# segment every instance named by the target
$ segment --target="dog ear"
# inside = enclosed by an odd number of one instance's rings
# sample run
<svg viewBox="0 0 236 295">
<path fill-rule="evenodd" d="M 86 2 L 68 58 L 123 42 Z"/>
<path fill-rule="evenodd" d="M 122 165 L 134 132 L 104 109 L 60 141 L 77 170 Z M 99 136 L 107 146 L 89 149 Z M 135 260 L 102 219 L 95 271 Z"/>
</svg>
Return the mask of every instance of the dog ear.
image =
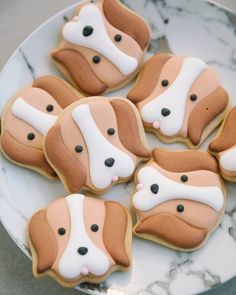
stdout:
<svg viewBox="0 0 236 295">
<path fill-rule="evenodd" d="M 51 128 L 50 128 L 45 138 L 44 147 L 44 151 L 47 157 L 52 165 L 57 172 L 58 170 L 58 175 L 66 181 L 66 185 L 71 193 L 75 193 L 79 191 L 86 183 L 86 170 L 79 159 L 74 156 L 71 151 L 67 149 L 65 145 L 61 136 L 61 128 L 60 124 L 56 124 Z"/>
<path fill-rule="evenodd" d="M 207 170 L 216 173 L 218 172 L 218 165 L 216 160 L 209 154 L 205 152 L 186 150 L 188 151 L 170 151 L 159 149 L 155 149 L 153 152 L 153 158 L 156 163 L 164 169 L 173 172 L 185 172 L 201 170 Z"/>
<path fill-rule="evenodd" d="M 72 87 L 68 85 L 65 81 L 57 77 L 53 76 L 42 76 L 34 81 L 32 85 L 32 87 L 36 87 L 44 90 L 50 94 L 63 109 L 67 107 L 69 105 L 76 101 L 80 98 L 72 89 Z"/>
<path fill-rule="evenodd" d="M 54 51 L 51 55 L 54 60 L 64 67 L 74 82 L 78 87 L 80 89 L 85 93 L 92 96 L 101 94 L 105 92 L 107 86 L 99 80 L 93 71 L 87 60 L 83 56 L 83 55 L 78 52 L 74 50 L 68 49 L 62 49 L 60 50 Z"/>
<path fill-rule="evenodd" d="M 145 138 L 145 134 L 142 125 L 141 120 L 137 111 L 133 105 L 129 101 L 122 99 L 112 99 L 110 102 L 116 114 L 118 129 L 119 137 L 121 142 L 124 146 L 128 150 L 135 155 L 142 158 L 147 158 L 150 156 L 150 152 L 142 142 L 142 138 Z"/>
<path fill-rule="evenodd" d="M 234 107 L 229 113 L 226 118 L 223 124 L 223 128 L 221 132 L 219 137 L 212 141 L 209 146 L 209 150 L 213 152 L 218 152 L 218 153 L 226 150 L 230 148 L 235 145 L 236 145 L 236 107 Z"/>
<path fill-rule="evenodd" d="M 103 231 L 103 238 L 104 244 L 107 250 L 115 262 L 125 267 L 129 267 L 131 262 L 126 248 L 126 238 L 128 222 L 128 218 L 127 213 L 125 209 L 122 205 L 117 202 L 111 201 L 105 201 L 106 214 Z"/>
<path fill-rule="evenodd" d="M 138 43 L 142 50 L 145 50 L 148 46 L 150 42 L 151 38 L 151 31 L 146 23 L 143 18 L 139 16 L 130 10 L 122 4 L 117 0 L 103 0 L 103 8 L 104 14 L 109 23 L 116 28 L 130 36 Z"/>
<path fill-rule="evenodd" d="M 226 109 L 228 105 L 229 99 L 227 92 L 220 86 L 217 90 L 205 98 L 198 104 L 196 106 L 192 111 L 189 117 L 188 122 L 188 136 L 192 143 L 197 146 L 201 141 L 202 135 L 205 129 L 211 121 L 212 121 L 222 112 Z"/>
<path fill-rule="evenodd" d="M 47 220 L 47 210 L 41 210 L 34 215 L 30 220 L 28 230 L 29 234 L 29 238 L 32 244 L 37 256 L 36 263 L 36 270 L 39 275 L 45 272 L 50 269 L 54 262 L 56 258 L 58 250 L 58 246 L 56 238 L 54 233 Z"/>
<path fill-rule="evenodd" d="M 28 146 L 25 145 L 19 142 L 11 136 L 11 134 L 6 130 L 2 132 L 1 139 L 1 147 L 4 153 L 8 158 L 17 163 L 27 166 L 35 167 L 40 169 L 44 171 L 44 172 L 48 177 L 53 178 L 57 176 L 55 172 L 49 164 L 46 159 L 43 153 L 43 152 L 38 149 Z"/>
<path fill-rule="evenodd" d="M 141 70 L 133 89 L 129 92 L 127 96 L 129 100 L 130 100 L 135 103 L 141 102 L 143 100 L 150 96 L 151 94 L 154 90 L 156 86 L 160 76 L 162 69 L 164 65 L 171 57 L 171 55 L 162 53 L 158 53 L 149 59 L 144 65 Z"/>
</svg>

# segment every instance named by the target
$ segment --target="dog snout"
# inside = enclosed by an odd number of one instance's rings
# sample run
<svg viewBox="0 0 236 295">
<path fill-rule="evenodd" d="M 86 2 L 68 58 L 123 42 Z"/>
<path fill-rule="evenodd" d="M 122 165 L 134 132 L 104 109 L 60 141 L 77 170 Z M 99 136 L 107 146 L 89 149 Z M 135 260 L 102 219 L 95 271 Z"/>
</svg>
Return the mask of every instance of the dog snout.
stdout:
<svg viewBox="0 0 236 295">
<path fill-rule="evenodd" d="M 162 116 L 167 117 L 165 116 L 169 116 L 171 112 L 168 108 L 162 108 L 161 112 Z"/>
<path fill-rule="evenodd" d="M 88 248 L 84 247 L 79 247 L 78 250 L 77 250 L 80 255 L 86 255 L 88 251 Z"/>
<path fill-rule="evenodd" d="M 109 158 L 104 161 L 105 166 L 110 167 L 112 167 L 114 165 L 115 161 L 115 159 L 113 158 Z"/>
</svg>

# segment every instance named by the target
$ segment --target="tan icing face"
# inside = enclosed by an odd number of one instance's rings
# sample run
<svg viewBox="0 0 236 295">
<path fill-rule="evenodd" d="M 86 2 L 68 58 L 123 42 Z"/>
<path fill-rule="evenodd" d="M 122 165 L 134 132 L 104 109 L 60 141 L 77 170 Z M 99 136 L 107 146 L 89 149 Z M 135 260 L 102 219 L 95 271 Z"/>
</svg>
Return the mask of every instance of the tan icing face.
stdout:
<svg viewBox="0 0 236 295">
<path fill-rule="evenodd" d="M 194 108 L 208 96 L 214 92 L 220 85 L 219 81 L 216 75 L 212 69 L 208 67 L 199 75 L 192 85 L 188 93 L 186 102 L 185 107 L 184 120 L 181 129 L 174 137 L 178 136 L 187 137 L 188 120 Z M 140 112 L 141 112 L 144 106 L 155 98 L 163 93 L 168 90 L 178 76 L 182 65 L 185 58 L 180 56 L 173 56 L 165 63 L 163 67 L 159 78 L 154 89 L 151 94 L 151 95 L 139 103 L 137 104 Z M 168 86 L 163 87 L 161 82 L 164 80 L 168 80 L 169 83 Z M 197 94 L 197 100 L 193 101 L 189 98 L 193 94 Z M 144 122 L 145 126 L 152 127 L 151 123 Z M 178 99 L 177 96 L 172 99 Z"/>
<path fill-rule="evenodd" d="M 26 122 L 20 119 L 13 114 L 10 106 L 5 118 L 4 130 L 6 130 L 19 142 L 25 145 L 36 148 L 42 150 L 42 145 L 43 137 L 41 133 Z M 58 116 L 62 109 L 55 100 L 52 96 L 45 91 L 41 89 L 37 88 L 27 88 L 19 93 L 17 96 L 23 98 L 23 100 L 38 110 L 51 115 Z M 30 133 L 34 133 L 35 137 L 33 140 L 29 140 L 26 136 Z M 53 110 L 50 112 L 47 111 L 47 105 L 53 105 Z"/>
<path fill-rule="evenodd" d="M 81 53 L 85 58 L 88 62 L 97 77 L 110 88 L 114 87 L 119 84 L 123 81 L 127 79 L 127 76 L 123 75 L 119 69 L 110 61 L 106 58 L 100 54 L 93 50 L 73 44 L 63 39 L 58 49 L 72 49 Z M 114 27 L 106 20 L 101 3 L 95 3 L 94 6 L 98 7 L 103 17 L 104 22 L 107 33 L 109 37 L 115 46 L 128 55 L 133 57 L 137 59 L 139 66 L 144 58 L 144 53 L 137 42 L 130 36 Z M 92 63 L 93 57 L 97 55 L 101 56 L 101 62 L 97 64 Z M 122 39 L 120 42 L 116 42 L 114 38 L 117 34 L 121 35 Z M 76 11 L 76 15 L 78 16 L 81 8 L 88 4 L 81 4 Z"/>
<path fill-rule="evenodd" d="M 108 141 L 115 147 L 129 156 L 135 164 L 137 157 L 128 151 L 122 144 L 119 138 L 119 133 L 116 116 L 115 112 L 109 101 L 103 100 L 99 100 L 97 101 L 89 101 L 87 104 L 97 128 L 102 134 L 104 138 Z M 81 131 L 76 124 L 71 115 L 72 110 L 64 114 L 60 121 L 61 129 L 61 135 L 64 142 L 67 147 L 81 162 L 85 168 L 87 172 L 87 176 L 86 185 L 90 187 L 94 187 L 91 180 L 90 171 L 90 158 L 88 149 L 85 141 Z M 77 153 L 74 148 L 79 145 L 82 146 L 83 150 L 81 153 Z M 108 135 L 108 128 L 114 128 L 116 133 L 112 135 Z"/>
</svg>

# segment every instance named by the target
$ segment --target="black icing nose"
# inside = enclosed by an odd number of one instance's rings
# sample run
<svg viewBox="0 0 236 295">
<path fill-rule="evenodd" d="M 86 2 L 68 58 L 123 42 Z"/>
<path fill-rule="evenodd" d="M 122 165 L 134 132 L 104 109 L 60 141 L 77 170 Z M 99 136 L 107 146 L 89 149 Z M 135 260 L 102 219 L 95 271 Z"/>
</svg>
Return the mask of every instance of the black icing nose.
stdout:
<svg viewBox="0 0 236 295">
<path fill-rule="evenodd" d="M 86 247 L 79 247 L 78 250 L 77 250 L 80 255 L 84 255 L 87 254 L 88 250 Z"/>
<path fill-rule="evenodd" d="M 150 189 L 153 194 L 157 194 L 159 190 L 159 188 L 158 184 L 152 184 L 150 187 Z"/>
<path fill-rule="evenodd" d="M 86 37 L 90 36 L 93 32 L 93 27 L 91 26 L 85 26 L 83 29 L 83 35 Z"/>
<path fill-rule="evenodd" d="M 169 115 L 170 115 L 171 111 L 169 109 L 165 108 L 164 107 L 161 111 L 161 114 L 165 117 Z"/>
<path fill-rule="evenodd" d="M 104 161 L 105 166 L 110 167 L 112 167 L 114 165 L 115 161 L 113 158 L 109 158 Z"/>
</svg>

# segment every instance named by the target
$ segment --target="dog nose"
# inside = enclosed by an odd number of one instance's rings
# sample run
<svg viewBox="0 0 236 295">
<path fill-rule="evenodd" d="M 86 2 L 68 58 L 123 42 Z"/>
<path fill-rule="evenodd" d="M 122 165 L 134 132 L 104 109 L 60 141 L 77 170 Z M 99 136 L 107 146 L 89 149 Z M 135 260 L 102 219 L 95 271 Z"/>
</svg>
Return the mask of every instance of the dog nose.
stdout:
<svg viewBox="0 0 236 295">
<path fill-rule="evenodd" d="M 85 26 L 83 29 L 83 35 L 86 37 L 90 36 L 93 32 L 93 27 L 91 26 Z"/>
<path fill-rule="evenodd" d="M 150 189 L 153 194 L 157 194 L 159 190 L 159 188 L 158 184 L 155 183 L 151 185 L 150 188 Z"/>
<path fill-rule="evenodd" d="M 161 114 L 165 117 L 169 115 L 170 115 L 171 111 L 169 109 L 165 108 L 164 107 L 161 111 Z"/>
<path fill-rule="evenodd" d="M 80 255 L 84 255 L 87 254 L 88 250 L 88 248 L 84 247 L 79 247 L 78 250 L 77 250 Z"/>
<path fill-rule="evenodd" d="M 115 159 L 111 158 L 107 158 L 109 159 L 106 159 L 104 163 L 106 165 L 104 166 L 111 167 L 114 165 L 115 161 Z"/>
</svg>

